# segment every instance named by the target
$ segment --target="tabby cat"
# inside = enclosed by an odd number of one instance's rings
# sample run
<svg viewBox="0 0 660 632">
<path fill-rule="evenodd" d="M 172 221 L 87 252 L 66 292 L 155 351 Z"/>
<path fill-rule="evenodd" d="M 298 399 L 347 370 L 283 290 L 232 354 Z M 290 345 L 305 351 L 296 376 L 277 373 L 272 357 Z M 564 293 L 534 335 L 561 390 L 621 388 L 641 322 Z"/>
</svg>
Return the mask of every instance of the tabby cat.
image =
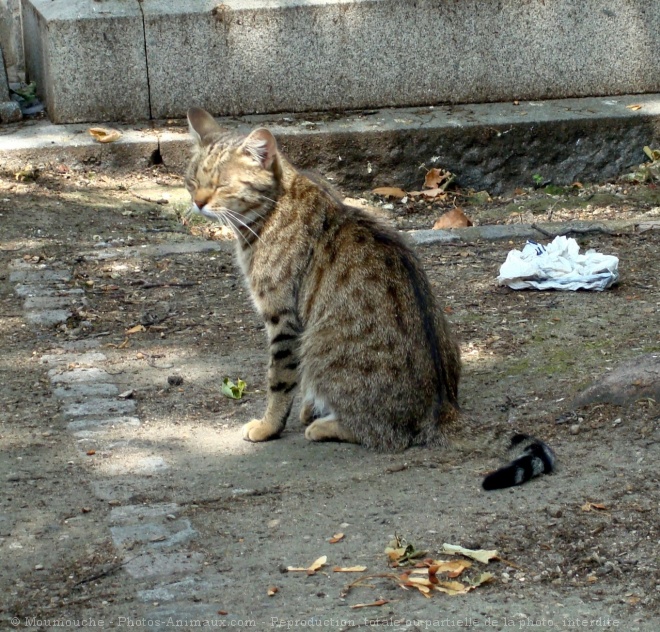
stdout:
<svg viewBox="0 0 660 632">
<path fill-rule="evenodd" d="M 280 436 L 291 412 L 296 386 L 302 390 L 301 422 L 306 426 L 305 436 L 310 441 L 335 440 L 358 443 L 381 452 L 401 451 L 413 444 L 444 445 L 448 426 L 456 419 L 460 361 L 458 347 L 437 304 L 420 262 L 399 234 L 364 211 L 345 206 L 326 185 L 296 170 L 279 152 L 274 136 L 262 127 L 243 137 L 226 132 L 203 109 L 191 108 L 187 115 L 195 146 L 185 181 L 193 200 L 191 211 L 228 225 L 236 235 L 236 254 L 254 303 L 265 322 L 270 350 L 267 409 L 262 419 L 252 420 L 243 427 L 243 438 L 256 443 Z"/>
</svg>

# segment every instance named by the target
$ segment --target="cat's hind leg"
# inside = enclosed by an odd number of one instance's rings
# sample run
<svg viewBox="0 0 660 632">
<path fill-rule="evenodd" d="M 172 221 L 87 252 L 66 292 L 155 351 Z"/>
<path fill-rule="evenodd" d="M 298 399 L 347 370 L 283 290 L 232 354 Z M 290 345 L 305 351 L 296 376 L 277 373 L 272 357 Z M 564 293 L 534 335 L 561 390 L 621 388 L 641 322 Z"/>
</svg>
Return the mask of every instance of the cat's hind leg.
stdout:
<svg viewBox="0 0 660 632">
<path fill-rule="evenodd" d="M 351 443 L 361 443 L 356 435 L 338 420 L 335 414 L 331 413 L 312 422 L 307 428 L 305 432 L 305 438 L 311 441 L 339 441 Z"/>
</svg>

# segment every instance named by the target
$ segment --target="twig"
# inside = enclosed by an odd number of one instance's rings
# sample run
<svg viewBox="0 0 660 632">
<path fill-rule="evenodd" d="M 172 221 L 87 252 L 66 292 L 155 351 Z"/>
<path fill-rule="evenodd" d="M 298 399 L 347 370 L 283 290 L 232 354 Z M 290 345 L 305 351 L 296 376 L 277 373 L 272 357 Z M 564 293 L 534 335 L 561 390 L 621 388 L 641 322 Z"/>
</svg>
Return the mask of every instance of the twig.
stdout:
<svg viewBox="0 0 660 632">
<path fill-rule="evenodd" d="M 149 289 L 167 287 L 191 287 L 199 284 L 196 282 L 149 282 L 142 280 L 130 281 L 131 286 L 132 285 L 138 286 L 142 289 Z"/>
<path fill-rule="evenodd" d="M 74 584 L 73 589 L 84 584 L 107 576 L 115 572 L 135 559 L 143 555 L 141 554 L 117 564 L 112 565 L 104 570 L 100 571 L 82 579 Z"/>
<path fill-rule="evenodd" d="M 132 191 L 130 191 L 131 195 L 143 201 L 160 205 L 165 205 L 169 203 L 168 199 L 162 198 L 156 200 L 141 196 L 136 193 Z"/>
<path fill-rule="evenodd" d="M 400 578 L 396 574 L 390 573 L 381 573 L 379 574 L 366 575 L 359 578 L 353 582 L 347 585 L 342 591 L 341 596 L 343 597 L 347 596 L 351 589 L 362 584 L 366 580 L 377 578 L 383 578 L 392 579 L 400 584 Z"/>
</svg>

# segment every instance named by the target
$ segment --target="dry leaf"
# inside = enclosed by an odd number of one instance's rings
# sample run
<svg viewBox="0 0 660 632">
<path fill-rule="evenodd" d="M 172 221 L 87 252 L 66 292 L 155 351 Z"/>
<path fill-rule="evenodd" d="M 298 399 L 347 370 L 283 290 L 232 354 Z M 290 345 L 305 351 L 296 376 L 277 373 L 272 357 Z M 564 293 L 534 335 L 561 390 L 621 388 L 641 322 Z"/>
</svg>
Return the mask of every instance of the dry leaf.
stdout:
<svg viewBox="0 0 660 632">
<path fill-rule="evenodd" d="M 581 506 L 581 509 L 586 512 L 594 510 L 604 511 L 608 509 L 607 508 L 605 504 L 599 503 L 586 502 L 585 504 Z"/>
<path fill-rule="evenodd" d="M 374 602 L 362 604 L 357 604 L 350 606 L 350 608 L 355 609 L 369 607 L 374 607 L 381 606 L 387 604 L 391 600 L 382 599 L 380 599 Z"/>
<path fill-rule="evenodd" d="M 316 560 L 308 567 L 304 568 L 300 567 L 287 567 L 287 572 L 306 572 L 309 574 L 314 574 L 318 570 L 324 566 L 327 561 L 327 556 L 321 556 Z"/>
<path fill-rule="evenodd" d="M 274 596 L 278 591 L 279 590 L 277 586 L 269 586 L 267 590 L 267 595 L 270 596 Z"/>
<path fill-rule="evenodd" d="M 472 590 L 472 586 L 466 586 L 460 582 L 454 581 L 452 582 L 440 582 L 436 585 L 434 585 L 434 589 L 441 592 L 451 595 L 465 594 L 471 590 Z"/>
<path fill-rule="evenodd" d="M 466 216 L 461 208 L 454 208 L 441 216 L 435 223 L 433 227 L 433 230 L 458 228 L 472 226 L 473 224 L 470 219 Z"/>
<path fill-rule="evenodd" d="M 633 111 L 637 111 L 641 109 L 642 109 L 643 106 L 639 104 L 635 104 L 633 105 L 629 105 L 625 107 Z"/>
<path fill-rule="evenodd" d="M 344 538 L 344 534 L 342 533 L 338 533 L 334 535 L 329 539 L 329 543 L 333 544 L 339 542 Z"/>
<path fill-rule="evenodd" d="M 426 174 L 424 183 L 424 187 L 430 189 L 437 188 L 442 183 L 451 178 L 452 174 L 448 171 L 443 170 L 435 168 L 431 168 Z"/>
<path fill-rule="evenodd" d="M 124 332 L 128 335 L 131 335 L 137 333 L 146 331 L 146 328 L 142 325 L 136 325 L 128 329 Z"/>
<path fill-rule="evenodd" d="M 434 188 L 432 189 L 428 189 L 420 191 L 414 191 L 407 194 L 411 197 L 415 197 L 422 196 L 429 198 L 435 198 L 441 196 L 443 197 L 447 195 L 443 188 Z"/>
<path fill-rule="evenodd" d="M 91 136 L 97 141 L 101 143 L 110 143 L 115 141 L 119 139 L 122 135 L 118 130 L 109 129 L 105 128 L 95 127 L 88 130 Z"/>
<path fill-rule="evenodd" d="M 336 567 L 332 568 L 333 572 L 344 572 L 348 573 L 353 572 L 363 572 L 367 570 L 367 566 L 355 566 L 351 567 Z"/>
<path fill-rule="evenodd" d="M 475 579 L 470 583 L 474 588 L 483 584 L 492 582 L 495 579 L 493 574 L 485 572 L 481 574 Z"/>
<path fill-rule="evenodd" d="M 372 191 L 374 194 L 386 197 L 402 198 L 406 196 L 406 192 L 400 188 L 396 187 L 378 187 Z"/>
<path fill-rule="evenodd" d="M 443 552 L 454 555 L 455 554 L 460 554 L 485 564 L 487 564 L 490 560 L 498 557 L 498 552 L 495 550 L 471 550 L 455 545 L 444 543 L 443 546 Z"/>
<path fill-rule="evenodd" d="M 93 449 L 91 449 L 86 452 L 86 455 L 91 456 L 96 454 L 96 451 Z"/>
<path fill-rule="evenodd" d="M 430 575 L 433 568 L 433 574 L 442 573 L 446 573 L 451 578 L 457 577 L 466 569 L 472 567 L 472 562 L 465 560 L 454 560 L 450 561 L 432 560 L 428 570 Z M 423 570 L 414 570 L 413 573 L 423 573 L 427 570 Z"/>
</svg>

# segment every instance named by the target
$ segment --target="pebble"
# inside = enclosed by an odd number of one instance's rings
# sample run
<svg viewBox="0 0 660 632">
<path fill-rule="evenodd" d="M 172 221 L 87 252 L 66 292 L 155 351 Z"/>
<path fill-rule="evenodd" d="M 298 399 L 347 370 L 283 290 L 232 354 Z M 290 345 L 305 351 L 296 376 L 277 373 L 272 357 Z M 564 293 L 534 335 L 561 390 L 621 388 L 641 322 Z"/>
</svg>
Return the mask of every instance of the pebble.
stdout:
<svg viewBox="0 0 660 632">
<path fill-rule="evenodd" d="M 580 430 L 580 425 L 578 424 L 573 424 L 572 426 L 571 424 L 569 431 L 571 435 L 575 435 L 579 434 Z"/>
</svg>

